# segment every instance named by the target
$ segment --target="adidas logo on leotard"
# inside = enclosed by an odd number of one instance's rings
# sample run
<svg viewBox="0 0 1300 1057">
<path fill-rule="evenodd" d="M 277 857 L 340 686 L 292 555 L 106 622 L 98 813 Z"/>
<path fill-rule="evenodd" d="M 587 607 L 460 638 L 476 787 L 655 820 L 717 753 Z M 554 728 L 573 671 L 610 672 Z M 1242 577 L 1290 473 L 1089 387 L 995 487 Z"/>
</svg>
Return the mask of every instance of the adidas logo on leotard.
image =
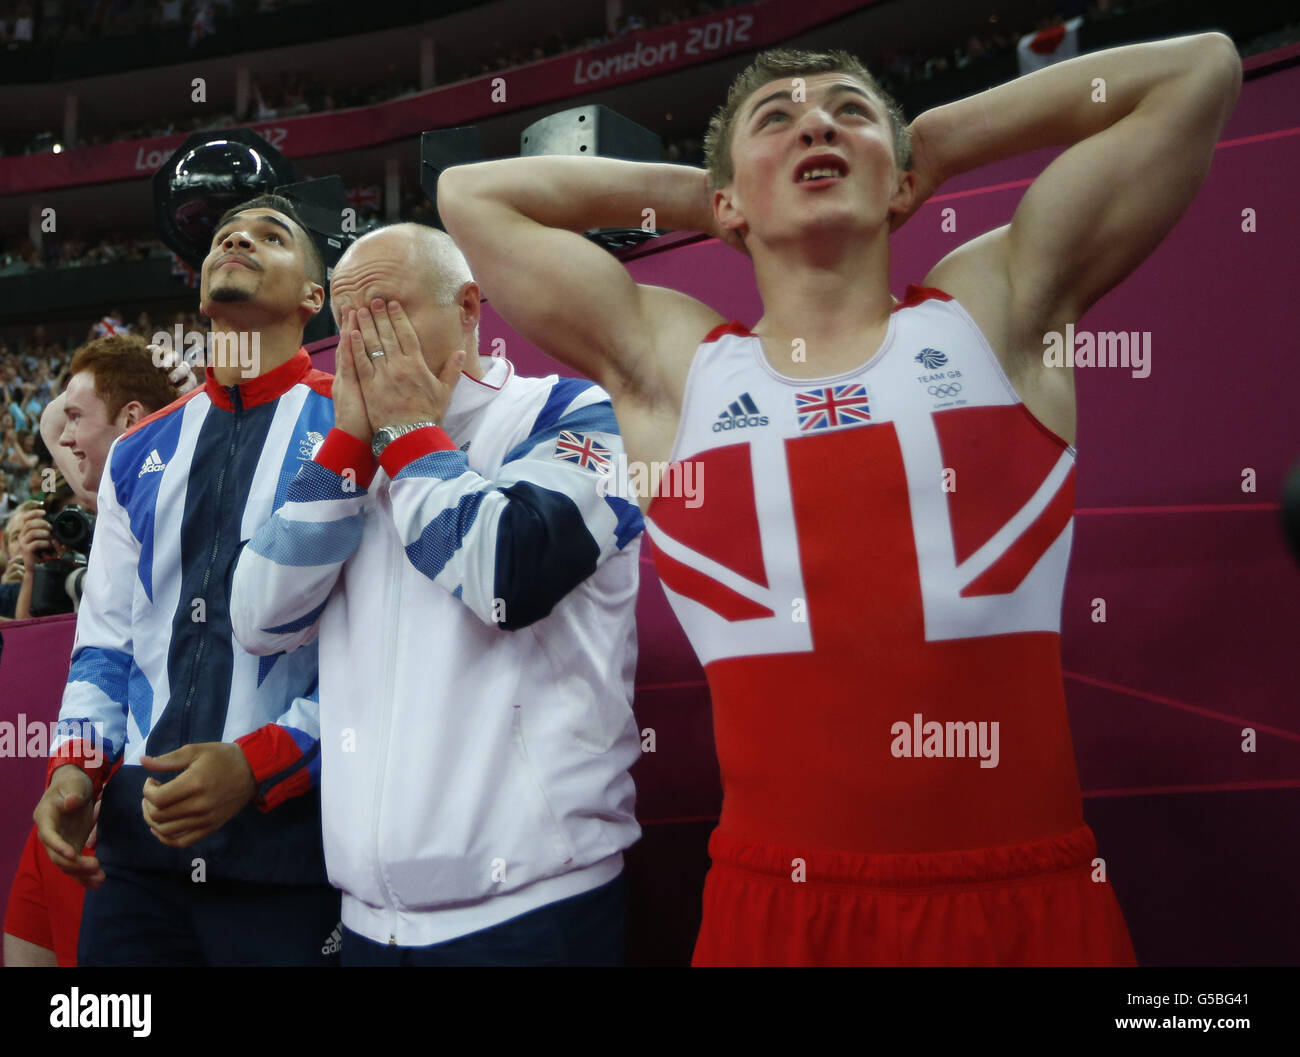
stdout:
<svg viewBox="0 0 1300 1057">
<path fill-rule="evenodd" d="M 713 424 L 712 429 L 717 432 L 735 429 L 765 426 L 769 424 L 769 418 L 761 414 L 747 391 L 730 404 L 718 417 Z"/>
<path fill-rule="evenodd" d="M 165 469 L 165 463 L 161 458 L 157 450 L 153 449 L 142 465 L 137 477 L 139 478 L 148 473 L 155 472 L 159 472 Z"/>
<path fill-rule="evenodd" d="M 341 952 L 341 921 L 332 931 L 322 947 L 321 951 L 322 955 L 332 955 Z"/>
</svg>

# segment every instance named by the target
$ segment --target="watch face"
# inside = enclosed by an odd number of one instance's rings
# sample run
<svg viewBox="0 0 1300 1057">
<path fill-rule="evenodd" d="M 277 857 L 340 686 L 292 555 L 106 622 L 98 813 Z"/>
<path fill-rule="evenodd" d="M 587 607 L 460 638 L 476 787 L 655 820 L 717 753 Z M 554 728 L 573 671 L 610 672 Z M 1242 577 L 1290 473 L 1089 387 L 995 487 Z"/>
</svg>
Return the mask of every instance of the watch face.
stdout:
<svg viewBox="0 0 1300 1057">
<path fill-rule="evenodd" d="M 435 425 L 432 421 L 421 423 L 390 427 L 382 427 L 375 433 L 372 442 L 372 450 L 377 459 L 384 447 L 393 441 L 423 426 Z"/>
</svg>

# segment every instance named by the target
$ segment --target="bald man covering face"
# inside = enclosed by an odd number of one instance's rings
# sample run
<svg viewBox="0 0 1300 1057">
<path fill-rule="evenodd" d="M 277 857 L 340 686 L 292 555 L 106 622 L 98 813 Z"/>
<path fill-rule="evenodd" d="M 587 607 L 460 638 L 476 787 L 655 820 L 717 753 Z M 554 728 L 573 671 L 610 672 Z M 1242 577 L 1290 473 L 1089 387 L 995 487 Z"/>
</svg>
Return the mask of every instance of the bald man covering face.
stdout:
<svg viewBox="0 0 1300 1057">
<path fill-rule="evenodd" d="M 253 653 L 275 653 L 319 640 L 324 834 L 330 881 L 343 890 L 344 964 L 616 964 L 621 960 L 624 905 L 621 852 L 639 837 L 629 767 L 640 752 L 632 711 L 640 511 L 603 487 L 605 473 L 624 449 L 606 392 L 591 383 L 560 377 L 524 378 L 503 358 L 478 356 L 480 294 L 463 257 L 448 235 L 404 223 L 372 232 L 351 247 L 334 271 L 330 297 L 340 328 L 334 387 L 335 427 L 289 486 L 286 502 L 247 546 L 235 573 L 232 606 L 237 639 Z"/>
</svg>

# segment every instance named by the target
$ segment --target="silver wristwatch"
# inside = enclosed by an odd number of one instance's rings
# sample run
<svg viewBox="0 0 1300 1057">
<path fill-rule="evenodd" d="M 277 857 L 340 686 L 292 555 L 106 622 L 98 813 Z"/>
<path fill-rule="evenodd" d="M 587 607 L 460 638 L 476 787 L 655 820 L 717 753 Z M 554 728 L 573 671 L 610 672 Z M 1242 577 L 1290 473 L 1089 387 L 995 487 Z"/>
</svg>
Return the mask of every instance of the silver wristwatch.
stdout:
<svg viewBox="0 0 1300 1057">
<path fill-rule="evenodd" d="M 393 441 L 406 434 L 425 427 L 435 426 L 438 424 L 431 420 L 427 420 L 405 425 L 391 426 L 382 427 L 374 434 L 371 445 L 372 452 L 375 458 L 379 459 L 387 446 Z"/>
</svg>

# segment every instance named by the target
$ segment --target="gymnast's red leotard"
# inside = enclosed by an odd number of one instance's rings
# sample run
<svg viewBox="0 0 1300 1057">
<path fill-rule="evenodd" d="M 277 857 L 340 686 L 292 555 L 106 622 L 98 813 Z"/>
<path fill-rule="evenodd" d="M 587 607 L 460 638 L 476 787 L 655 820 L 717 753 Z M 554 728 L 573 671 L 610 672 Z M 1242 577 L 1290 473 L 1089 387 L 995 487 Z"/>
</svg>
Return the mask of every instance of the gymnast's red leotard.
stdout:
<svg viewBox="0 0 1300 1057">
<path fill-rule="evenodd" d="M 1095 841 L 1083 818 L 1060 669 L 1060 612 L 1073 527 L 1074 449 L 1040 423 L 1018 397 L 979 328 L 960 305 L 941 291 L 910 286 L 876 355 L 858 369 L 830 378 L 797 380 L 773 369 L 758 338 L 737 322 L 718 327 L 705 338 L 692 361 L 672 463 L 647 514 L 647 526 L 662 584 L 709 678 L 724 795 L 695 963 L 1133 964 L 1133 951 L 1109 882 L 1094 879 Z"/>
</svg>

